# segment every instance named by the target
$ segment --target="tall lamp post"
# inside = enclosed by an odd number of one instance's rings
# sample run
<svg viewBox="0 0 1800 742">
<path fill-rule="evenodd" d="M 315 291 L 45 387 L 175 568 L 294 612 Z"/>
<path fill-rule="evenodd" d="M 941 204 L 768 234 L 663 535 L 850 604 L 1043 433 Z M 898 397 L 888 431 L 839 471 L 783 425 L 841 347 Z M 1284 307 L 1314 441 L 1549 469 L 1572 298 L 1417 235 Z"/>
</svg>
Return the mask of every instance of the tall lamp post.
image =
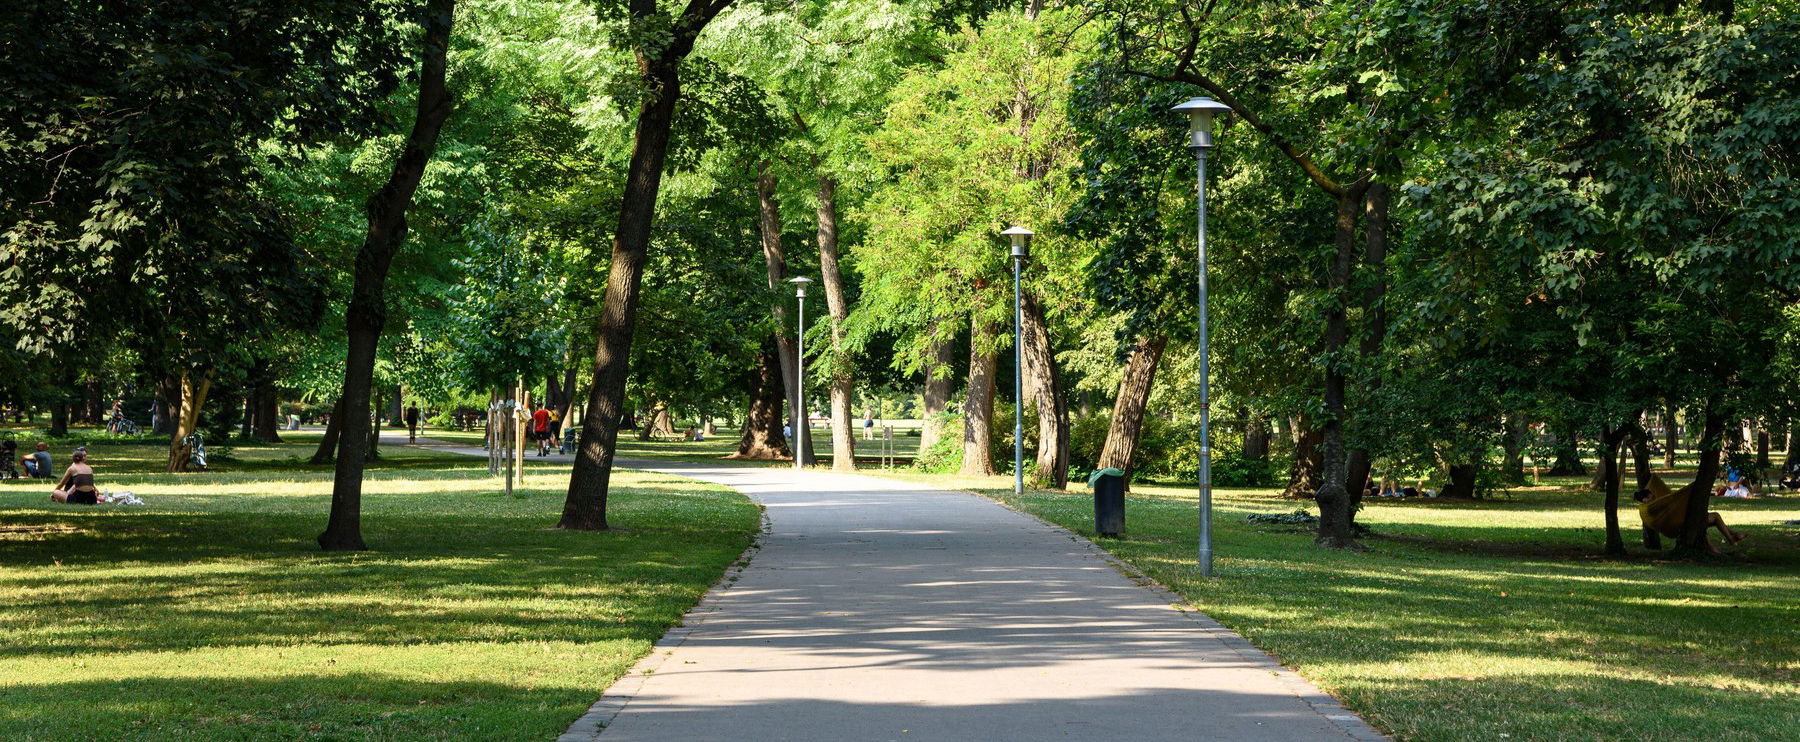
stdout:
<svg viewBox="0 0 1800 742">
<path fill-rule="evenodd" d="M 1198 563 L 1202 576 L 1213 575 L 1211 530 L 1212 502 L 1211 457 L 1209 419 L 1210 412 L 1209 373 L 1208 289 L 1207 280 L 1205 173 L 1207 154 L 1213 146 L 1213 121 L 1215 117 L 1227 115 L 1232 108 L 1208 97 L 1195 97 L 1172 108 L 1188 115 L 1190 122 L 1190 148 L 1195 154 L 1198 165 L 1197 188 L 1198 220 L 1198 318 L 1200 422 L 1199 507 Z"/>
<path fill-rule="evenodd" d="M 806 294 L 806 287 L 811 281 L 810 277 L 800 276 L 787 280 L 795 285 L 797 302 L 796 358 L 795 411 L 793 419 L 794 440 L 790 442 L 793 447 L 796 470 L 803 470 L 805 457 L 803 451 L 808 450 L 802 445 L 809 437 L 809 418 L 804 400 L 804 301 Z"/>
<path fill-rule="evenodd" d="M 1015 495 L 1022 495 L 1023 490 L 1022 465 L 1022 412 L 1023 408 L 1022 387 L 1023 364 L 1022 347 L 1022 306 L 1021 281 L 1022 263 L 1026 259 L 1029 239 L 1035 233 L 1020 226 L 1014 226 L 1000 233 L 1010 238 L 1014 278 L 1015 300 L 1015 460 Z"/>
</svg>

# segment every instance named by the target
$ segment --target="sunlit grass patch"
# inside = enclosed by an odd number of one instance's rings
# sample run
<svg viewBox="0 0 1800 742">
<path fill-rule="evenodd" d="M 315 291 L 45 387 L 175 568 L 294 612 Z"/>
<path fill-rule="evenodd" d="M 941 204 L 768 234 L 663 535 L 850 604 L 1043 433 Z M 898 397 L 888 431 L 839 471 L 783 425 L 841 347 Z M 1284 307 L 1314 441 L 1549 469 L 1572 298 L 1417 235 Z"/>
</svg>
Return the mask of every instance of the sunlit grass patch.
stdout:
<svg viewBox="0 0 1800 742">
<path fill-rule="evenodd" d="M 723 488 L 660 475 L 614 472 L 609 512 L 615 531 L 587 534 L 555 530 L 568 475 L 529 469 L 514 497 L 504 497 L 482 461 L 391 446 L 364 486 L 363 524 L 372 552 L 323 554 L 311 540 L 324 525 L 330 493 L 330 469 L 279 464 L 311 453 L 303 442 L 261 449 L 218 472 L 172 475 L 117 462 L 157 460 L 153 445 L 117 446 L 99 454 L 100 486 L 135 491 L 148 503 L 143 508 L 52 505 L 43 482 L 8 482 L 0 486 L 0 739 L 550 739 L 561 731 L 693 604 L 750 542 L 759 518 L 753 503 Z"/>
</svg>

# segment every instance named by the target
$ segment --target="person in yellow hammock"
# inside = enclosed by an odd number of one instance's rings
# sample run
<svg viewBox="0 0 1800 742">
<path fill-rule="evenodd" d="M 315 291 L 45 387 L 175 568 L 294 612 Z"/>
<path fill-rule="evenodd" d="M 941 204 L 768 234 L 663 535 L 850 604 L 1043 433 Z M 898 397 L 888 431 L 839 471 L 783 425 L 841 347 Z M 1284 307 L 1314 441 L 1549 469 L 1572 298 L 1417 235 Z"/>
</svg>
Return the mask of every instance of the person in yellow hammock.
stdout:
<svg viewBox="0 0 1800 742">
<path fill-rule="evenodd" d="M 1672 539 L 1678 539 L 1684 529 L 1690 495 L 1687 488 L 1672 489 L 1657 476 L 1652 476 L 1647 488 L 1636 491 L 1634 498 L 1638 503 L 1640 518 L 1645 527 Z M 1716 529 L 1734 546 L 1744 539 L 1745 535 L 1734 531 L 1725 524 L 1718 513 L 1708 511 L 1707 516 L 1707 527 Z M 1713 553 L 1719 553 L 1719 549 L 1707 538 L 1706 547 Z"/>
</svg>

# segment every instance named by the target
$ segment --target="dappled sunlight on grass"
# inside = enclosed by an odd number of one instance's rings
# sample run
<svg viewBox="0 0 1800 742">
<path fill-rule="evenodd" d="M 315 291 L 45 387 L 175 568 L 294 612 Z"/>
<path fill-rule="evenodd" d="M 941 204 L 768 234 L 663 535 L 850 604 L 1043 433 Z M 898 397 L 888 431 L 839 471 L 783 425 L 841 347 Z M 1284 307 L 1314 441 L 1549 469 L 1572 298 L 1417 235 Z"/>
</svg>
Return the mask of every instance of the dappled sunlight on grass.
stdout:
<svg viewBox="0 0 1800 742">
<path fill-rule="evenodd" d="M 176 475 L 98 467 L 101 486 L 134 490 L 147 501 L 143 508 L 62 506 L 45 501 L 43 482 L 0 485 L 0 738 L 291 739 L 306 736 L 381 739 L 510 739 L 554 737 L 686 611 L 750 542 L 758 521 L 754 504 L 722 488 L 660 475 L 615 472 L 609 513 L 617 530 L 598 533 L 555 531 L 568 475 L 529 469 L 514 497 L 505 497 L 480 460 L 389 446 L 386 469 L 374 470 L 365 485 L 364 530 L 373 552 L 323 554 L 311 540 L 324 525 L 331 483 L 330 469 L 222 471 Z M 269 449 L 266 459 L 277 462 L 311 447 L 299 442 Z M 101 461 L 131 460 L 122 445 Z"/>
</svg>

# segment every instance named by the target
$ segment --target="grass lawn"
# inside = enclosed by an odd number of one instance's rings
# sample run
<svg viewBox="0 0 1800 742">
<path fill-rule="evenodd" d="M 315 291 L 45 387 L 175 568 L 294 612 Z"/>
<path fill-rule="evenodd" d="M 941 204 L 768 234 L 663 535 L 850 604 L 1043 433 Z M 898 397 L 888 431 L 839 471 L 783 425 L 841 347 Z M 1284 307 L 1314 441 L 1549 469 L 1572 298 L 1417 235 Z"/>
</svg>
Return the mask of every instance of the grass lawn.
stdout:
<svg viewBox="0 0 1800 742">
<path fill-rule="evenodd" d="M 503 498 L 479 459 L 390 447 L 364 487 L 364 533 L 374 550 L 355 554 L 322 554 L 311 540 L 323 526 L 329 503 L 330 469 L 299 464 L 317 438 L 293 434 L 294 445 L 243 447 L 206 475 L 159 475 L 162 448 L 151 444 L 93 446 L 101 486 L 131 489 L 148 503 L 142 508 L 59 506 L 47 502 L 45 482 L 0 481 L 0 740 L 545 740 L 554 738 L 681 617 L 751 541 L 760 519 L 753 503 L 723 488 L 647 473 L 615 472 L 609 513 L 616 530 L 602 534 L 554 531 L 567 473 L 528 470 L 520 498 Z M 58 468 L 66 463 L 68 443 L 54 447 Z"/>
<path fill-rule="evenodd" d="M 1187 488 L 1143 486 L 1129 499 L 1127 536 L 1098 542 L 1329 691 L 1380 728 L 1403 740 L 1800 739 L 1800 527 L 1780 525 L 1800 517 L 1800 496 L 1715 503 L 1728 523 L 1750 535 L 1733 557 L 1719 564 L 1671 563 L 1645 554 L 1628 532 L 1634 556 L 1621 560 L 1596 558 L 1602 539 L 1598 495 L 1550 486 L 1483 502 L 1378 500 L 1359 517 L 1378 532 L 1366 554 L 1316 549 L 1309 532 L 1245 522 L 1248 514 L 1288 512 L 1308 504 L 1263 491 L 1231 490 L 1215 492 L 1215 580 L 1201 580 L 1195 571 L 1196 498 Z M 1011 494 L 1011 479 L 903 476 L 981 492 L 1093 538 L 1091 499 L 1085 492 Z"/>
</svg>

